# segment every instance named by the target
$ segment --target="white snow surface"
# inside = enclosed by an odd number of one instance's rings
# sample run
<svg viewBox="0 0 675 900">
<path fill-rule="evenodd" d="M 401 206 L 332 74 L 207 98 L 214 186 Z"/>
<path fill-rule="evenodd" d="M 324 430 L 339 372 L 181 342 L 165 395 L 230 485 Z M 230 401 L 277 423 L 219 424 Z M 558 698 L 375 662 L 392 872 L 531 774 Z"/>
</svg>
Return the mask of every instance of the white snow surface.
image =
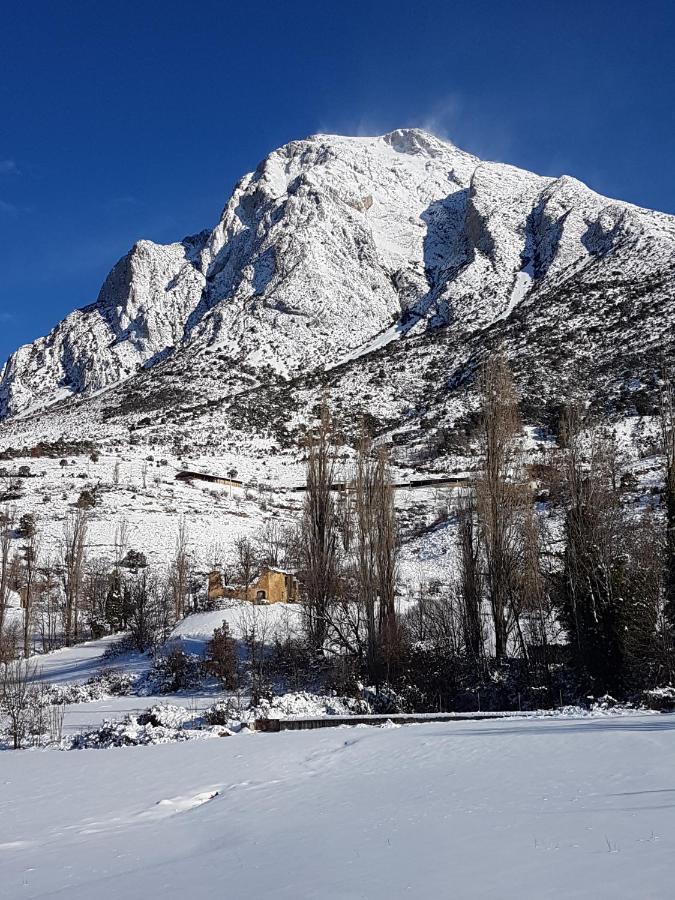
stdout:
<svg viewBox="0 0 675 900">
<path fill-rule="evenodd" d="M 393 897 L 532 898 L 666 898 L 672 896 L 672 861 L 675 848 L 672 759 L 675 748 L 675 717 L 662 716 L 575 720 L 515 720 L 429 724 L 391 728 L 345 728 L 261 735 L 105 751 L 21 751 L 3 755 L 0 831 L 1 897 L 116 900 L 120 897 L 211 898 L 215 896 L 389 900 Z"/>
<path fill-rule="evenodd" d="M 31 665 L 35 667 L 37 680 L 44 681 L 55 684 L 70 683 L 82 683 L 93 676 L 99 674 L 102 668 L 117 669 L 126 672 L 142 671 L 149 666 L 143 654 L 125 654 L 104 659 L 107 650 L 122 639 L 124 635 L 119 633 L 50 652 L 31 657 Z"/>
<path fill-rule="evenodd" d="M 188 644 L 192 652 L 200 652 L 204 646 L 213 636 L 213 632 L 225 622 L 228 626 L 230 635 L 236 639 L 242 639 L 246 633 L 255 630 L 259 640 L 272 645 L 276 639 L 282 640 L 286 637 L 298 636 L 302 633 L 301 607 L 297 604 L 278 603 L 257 605 L 246 601 L 233 601 L 224 608 L 209 612 L 191 614 L 179 622 L 173 630 L 169 640 L 179 639 Z"/>
</svg>

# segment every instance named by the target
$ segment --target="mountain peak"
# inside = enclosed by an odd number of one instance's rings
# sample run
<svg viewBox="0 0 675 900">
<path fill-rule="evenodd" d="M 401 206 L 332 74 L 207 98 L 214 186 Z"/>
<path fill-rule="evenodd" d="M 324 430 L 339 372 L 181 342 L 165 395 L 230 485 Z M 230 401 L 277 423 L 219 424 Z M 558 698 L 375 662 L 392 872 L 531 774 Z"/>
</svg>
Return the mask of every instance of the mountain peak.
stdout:
<svg viewBox="0 0 675 900">
<path fill-rule="evenodd" d="M 455 148 L 454 144 L 447 140 L 439 138 L 432 133 L 419 128 L 404 128 L 397 129 L 382 136 L 382 139 L 400 153 L 425 153 L 433 156 L 438 155 L 440 148 Z"/>
<path fill-rule="evenodd" d="M 354 150 L 364 146 L 376 146 L 383 143 L 388 145 L 398 153 L 407 154 L 425 154 L 436 157 L 442 150 L 460 150 L 452 142 L 444 138 L 440 138 L 429 131 L 416 127 L 396 129 L 383 134 L 361 135 L 342 135 L 337 133 L 323 132 L 315 133 L 300 141 L 292 141 L 280 148 L 283 152 L 287 147 L 292 150 L 299 149 L 299 145 L 310 143 L 325 144 L 342 148 L 351 146 Z"/>
<path fill-rule="evenodd" d="M 289 377 L 352 360 L 389 340 L 450 324 L 452 334 L 470 334 L 505 320 L 532 293 L 541 296 L 571 273 L 578 275 L 612 251 L 614 270 L 633 275 L 670 256 L 675 246 L 675 220 L 632 207 L 628 216 L 572 178 L 549 179 L 500 163 L 485 163 L 421 128 L 400 128 L 375 138 L 320 134 L 287 144 L 269 154 L 254 172 L 240 179 L 215 229 L 166 246 L 142 240 L 110 272 L 95 303 L 67 317 L 48 335 L 14 353 L 0 374 L 0 417 L 42 407 L 76 394 L 88 394 L 109 388 L 181 352 L 181 361 L 208 348 L 227 360 L 233 387 L 266 371 Z M 650 253 L 627 257 L 648 232 Z"/>
</svg>

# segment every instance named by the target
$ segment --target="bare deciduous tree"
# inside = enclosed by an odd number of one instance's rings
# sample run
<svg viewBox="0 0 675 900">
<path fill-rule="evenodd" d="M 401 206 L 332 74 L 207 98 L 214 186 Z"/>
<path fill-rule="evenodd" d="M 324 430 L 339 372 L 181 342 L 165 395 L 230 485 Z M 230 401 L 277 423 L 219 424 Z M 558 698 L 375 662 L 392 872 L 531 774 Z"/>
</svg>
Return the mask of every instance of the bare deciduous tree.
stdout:
<svg viewBox="0 0 675 900">
<path fill-rule="evenodd" d="M 379 639 L 377 605 L 378 586 L 377 569 L 376 501 L 376 467 L 372 457 L 372 449 L 370 441 L 365 434 L 360 438 L 353 485 L 355 528 L 355 566 L 358 604 L 363 609 L 366 635 L 366 661 L 370 683 L 378 683 Z"/>
<path fill-rule="evenodd" d="M 237 558 L 237 565 L 239 578 L 242 584 L 244 592 L 244 599 L 248 600 L 253 599 L 250 595 L 251 585 L 256 568 L 258 564 L 258 557 L 256 545 L 252 539 L 244 535 L 240 535 L 235 542 L 235 550 Z"/>
<path fill-rule="evenodd" d="M 380 635 L 385 654 L 385 660 L 389 668 L 398 651 L 400 638 L 395 604 L 397 569 L 398 544 L 392 480 L 387 453 L 381 447 L 377 455 L 375 474 L 375 512 L 377 575 L 377 587 L 379 602 L 380 626 Z"/>
<path fill-rule="evenodd" d="M 79 612 L 85 560 L 88 525 L 88 515 L 86 510 L 78 508 L 68 514 L 64 527 L 64 533 L 61 548 L 61 564 L 64 593 L 64 630 L 66 646 L 71 646 L 73 642 L 77 641 L 79 632 Z"/>
<path fill-rule="evenodd" d="M 267 690 L 267 658 L 266 649 L 272 641 L 273 635 L 273 628 L 271 620 L 265 610 L 253 604 L 243 606 L 240 612 L 238 625 L 238 629 L 242 637 L 242 642 L 247 654 L 251 676 L 252 700 L 256 705 Z"/>
<path fill-rule="evenodd" d="M 459 538 L 459 594 L 461 601 L 463 642 L 467 654 L 477 663 L 482 658 L 484 649 L 484 639 L 482 615 L 482 580 L 481 576 L 474 492 L 470 491 L 460 496 L 457 510 Z"/>
<path fill-rule="evenodd" d="M 328 625 L 328 609 L 338 590 L 338 526 L 334 498 L 332 493 L 335 476 L 336 453 L 333 444 L 333 430 L 329 411 L 325 402 L 321 409 L 319 426 L 308 439 L 307 483 L 302 522 L 302 542 L 304 561 L 304 597 L 308 636 L 311 646 L 318 650 L 324 646 Z"/>
<path fill-rule="evenodd" d="M 186 613 L 186 609 L 189 596 L 191 566 L 188 531 L 185 517 L 180 517 L 175 555 L 170 568 L 169 576 L 174 602 L 174 613 L 176 621 L 183 618 Z"/>
<path fill-rule="evenodd" d="M 558 594 L 560 617 L 568 633 L 573 665 L 590 690 L 604 692 L 625 693 L 640 667 L 632 647 L 654 645 L 658 617 L 655 604 L 645 592 L 645 577 L 636 569 L 637 549 L 641 541 L 640 530 L 647 525 L 632 522 L 623 508 L 619 492 L 614 489 L 613 446 L 602 429 L 592 427 L 582 421 L 579 410 L 571 408 L 565 414 L 566 447 L 562 457 L 565 540 Z"/>
<path fill-rule="evenodd" d="M 353 568 L 357 608 L 362 614 L 365 632 L 365 657 L 370 683 L 377 685 L 383 676 L 382 667 L 391 663 L 398 648 L 399 634 L 395 603 L 398 546 L 392 480 L 386 452 L 382 449 L 375 453 L 370 440 L 364 431 L 359 443 L 354 476 L 347 493 L 353 497 L 353 536 L 348 543 L 353 546 Z M 352 623 L 352 646 L 361 646 L 358 616 Z M 341 611 L 342 633 L 351 613 L 350 604 L 344 605 Z"/>
<path fill-rule="evenodd" d="M 11 564 L 12 537 L 15 526 L 15 517 L 14 510 L 7 505 L 0 513 L 0 635 L 2 635 L 4 626 L 5 611 L 9 597 Z"/>
<path fill-rule="evenodd" d="M 35 596 L 37 592 L 37 574 L 39 562 L 39 545 L 36 531 L 32 529 L 29 533 L 23 548 L 23 572 L 22 585 L 23 625 L 23 652 L 26 659 L 30 656 L 33 618 L 35 613 L 34 606 Z"/>
<path fill-rule="evenodd" d="M 272 518 L 267 521 L 263 527 L 258 537 L 260 561 L 264 564 L 273 567 L 278 567 L 283 561 L 286 536 L 284 528 L 278 520 Z"/>
<path fill-rule="evenodd" d="M 84 607 L 90 632 L 93 637 L 100 637 L 112 628 L 108 618 L 110 612 L 108 600 L 111 583 L 111 578 L 108 559 L 96 558 L 88 562 L 84 577 L 83 593 Z"/>
<path fill-rule="evenodd" d="M 512 614 L 511 601 L 517 579 L 518 549 L 518 519 L 523 506 L 519 467 L 520 462 L 519 443 L 521 424 L 516 390 L 507 361 L 504 357 L 498 355 L 488 359 L 482 368 L 480 380 L 481 398 L 481 439 L 483 458 L 483 467 L 476 484 L 477 507 L 485 565 L 485 588 L 492 615 L 496 659 L 499 663 L 506 653 Z"/>
<path fill-rule="evenodd" d="M 116 523 L 114 539 L 114 563 L 116 569 L 120 568 L 128 548 L 128 523 L 126 519 L 122 517 Z"/>
<path fill-rule="evenodd" d="M 674 388 L 667 368 L 664 373 L 660 404 L 663 453 L 665 461 L 666 536 L 665 614 L 671 626 L 675 631 L 675 419 Z"/>
<path fill-rule="evenodd" d="M 529 666 L 532 655 L 532 663 L 543 674 L 546 684 L 550 689 L 550 641 L 555 628 L 555 618 L 550 593 L 550 582 L 542 565 L 544 549 L 544 535 L 541 521 L 535 509 L 531 497 L 523 513 L 521 529 L 521 561 L 519 590 L 516 594 L 514 614 L 522 654 Z"/>
<path fill-rule="evenodd" d="M 43 563 L 40 569 L 40 576 L 38 585 L 36 626 L 41 639 L 42 651 L 47 652 L 57 648 L 59 644 L 59 628 L 62 623 L 62 606 L 59 588 L 58 564 L 49 556 Z"/>
<path fill-rule="evenodd" d="M 162 581 L 149 572 L 148 568 L 142 568 L 132 576 L 128 585 L 129 599 L 128 625 L 137 648 L 142 651 L 155 647 L 167 639 L 175 622 L 172 586 L 169 582 Z"/>
</svg>

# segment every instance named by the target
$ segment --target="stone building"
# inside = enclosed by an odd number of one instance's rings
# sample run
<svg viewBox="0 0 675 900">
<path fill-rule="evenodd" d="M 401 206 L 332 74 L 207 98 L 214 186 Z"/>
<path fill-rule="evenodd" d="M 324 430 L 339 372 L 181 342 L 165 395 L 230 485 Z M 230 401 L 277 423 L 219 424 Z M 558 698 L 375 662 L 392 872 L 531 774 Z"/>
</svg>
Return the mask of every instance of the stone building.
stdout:
<svg viewBox="0 0 675 900">
<path fill-rule="evenodd" d="M 221 574 L 216 569 L 208 575 L 208 598 L 211 602 L 225 598 L 247 600 L 256 603 L 297 602 L 299 598 L 299 583 L 294 573 L 277 568 L 266 566 L 261 571 L 257 579 L 250 584 L 248 588 L 223 585 Z"/>
</svg>

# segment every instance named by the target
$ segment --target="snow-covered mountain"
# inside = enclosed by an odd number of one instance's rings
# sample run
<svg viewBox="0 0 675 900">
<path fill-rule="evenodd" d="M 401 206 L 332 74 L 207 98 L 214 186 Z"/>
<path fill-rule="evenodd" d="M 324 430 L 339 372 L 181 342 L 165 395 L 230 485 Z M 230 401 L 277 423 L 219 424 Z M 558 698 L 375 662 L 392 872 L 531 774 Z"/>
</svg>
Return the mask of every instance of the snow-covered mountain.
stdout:
<svg viewBox="0 0 675 900">
<path fill-rule="evenodd" d="M 160 409 L 179 427 L 176 410 L 182 408 L 191 423 L 212 423 L 216 408 L 230 407 L 229 423 L 248 428 L 251 405 L 293 411 L 321 389 L 358 404 L 392 426 L 406 417 L 443 416 L 482 352 L 498 344 L 509 352 L 524 381 L 545 403 L 563 395 L 576 377 L 604 401 L 650 389 L 660 352 L 672 352 L 675 311 L 675 218 L 604 198 L 571 177 L 544 178 L 510 166 L 483 161 L 421 130 L 407 129 L 372 138 L 319 135 L 278 148 L 237 184 L 216 228 L 168 246 L 140 240 L 112 270 L 94 303 L 67 316 L 50 334 L 14 352 L 0 373 L 0 414 L 9 426 L 55 403 L 59 422 L 86 420 L 108 420 Z"/>
</svg>

